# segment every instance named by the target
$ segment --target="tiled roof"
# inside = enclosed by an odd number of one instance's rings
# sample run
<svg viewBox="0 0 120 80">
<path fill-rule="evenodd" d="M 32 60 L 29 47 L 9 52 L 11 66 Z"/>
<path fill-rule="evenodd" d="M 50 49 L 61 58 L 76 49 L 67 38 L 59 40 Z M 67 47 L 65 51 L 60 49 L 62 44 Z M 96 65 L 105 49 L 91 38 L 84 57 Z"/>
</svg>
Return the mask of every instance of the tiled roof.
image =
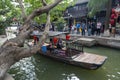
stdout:
<svg viewBox="0 0 120 80">
<path fill-rule="evenodd" d="M 76 0 L 76 4 L 85 3 L 85 2 L 89 2 L 91 0 Z"/>
</svg>

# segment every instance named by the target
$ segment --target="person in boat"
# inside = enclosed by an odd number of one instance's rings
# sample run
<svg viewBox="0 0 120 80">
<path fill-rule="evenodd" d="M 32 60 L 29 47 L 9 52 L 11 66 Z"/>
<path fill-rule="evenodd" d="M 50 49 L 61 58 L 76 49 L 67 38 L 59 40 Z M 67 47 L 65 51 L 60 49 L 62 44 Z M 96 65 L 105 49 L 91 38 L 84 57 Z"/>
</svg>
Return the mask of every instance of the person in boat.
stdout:
<svg viewBox="0 0 120 80">
<path fill-rule="evenodd" d="M 41 51 L 44 53 L 48 52 L 47 51 L 47 47 L 44 41 L 42 42 Z"/>
<path fill-rule="evenodd" d="M 63 47 L 62 42 L 62 38 L 61 40 L 60 36 L 58 36 L 57 47 L 57 49 L 62 49 L 62 45 Z"/>
<path fill-rule="evenodd" d="M 53 39 L 51 37 L 50 40 L 48 47 L 47 45 L 47 50 L 51 51 L 50 52 L 54 51 L 53 43 Z"/>
<path fill-rule="evenodd" d="M 55 37 L 54 36 L 53 41 L 54 46 L 56 46 L 58 41 L 58 39 L 59 38 Z"/>
<path fill-rule="evenodd" d="M 66 34 L 66 39 L 67 41 L 70 40 L 70 35 L 68 34 L 70 33 Z"/>
<path fill-rule="evenodd" d="M 37 44 L 39 40 L 39 36 L 36 36 L 39 34 L 39 30 L 38 32 L 37 28 L 34 28 L 33 34 L 34 44 L 35 46 Z"/>
</svg>

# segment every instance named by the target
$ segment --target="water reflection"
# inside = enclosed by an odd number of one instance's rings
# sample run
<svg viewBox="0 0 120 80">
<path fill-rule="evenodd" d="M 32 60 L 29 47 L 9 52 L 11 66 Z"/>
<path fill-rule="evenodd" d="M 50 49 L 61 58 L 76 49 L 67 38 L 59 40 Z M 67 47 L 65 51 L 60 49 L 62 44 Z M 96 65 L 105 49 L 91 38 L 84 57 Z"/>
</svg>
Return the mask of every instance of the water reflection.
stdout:
<svg viewBox="0 0 120 80">
<path fill-rule="evenodd" d="M 74 75 L 76 74 L 69 74 L 71 75 L 67 75 L 67 79 L 62 79 L 65 80 L 81 80 L 76 76 Z"/>
<path fill-rule="evenodd" d="M 116 73 L 120 75 L 120 72 L 118 72 Z"/>
<path fill-rule="evenodd" d="M 61 63 L 57 61 L 45 58 L 41 56 L 36 56 L 38 55 L 34 56 L 35 58 L 35 63 L 38 64 L 36 68 L 35 67 L 35 72 L 38 79 L 45 80 L 50 80 L 48 79 L 55 80 L 85 80 L 89 77 L 90 79 L 88 80 L 92 80 L 94 75 L 97 79 L 97 77 L 101 77 L 100 80 L 104 79 L 105 80 L 107 79 L 106 75 L 105 77 L 106 71 L 101 68 L 101 69 L 96 71 L 92 70 L 87 70 L 82 68 L 76 67 L 62 63 Z"/>
</svg>

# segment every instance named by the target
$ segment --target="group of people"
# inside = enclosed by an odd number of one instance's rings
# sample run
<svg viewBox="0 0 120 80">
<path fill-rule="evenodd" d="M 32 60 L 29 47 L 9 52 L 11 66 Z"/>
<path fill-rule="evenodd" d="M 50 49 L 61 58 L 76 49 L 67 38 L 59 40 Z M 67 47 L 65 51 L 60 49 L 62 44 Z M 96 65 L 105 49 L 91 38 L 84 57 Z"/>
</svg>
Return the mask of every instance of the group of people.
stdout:
<svg viewBox="0 0 120 80">
<path fill-rule="evenodd" d="M 82 22 L 78 22 L 75 26 L 74 23 L 71 27 L 70 25 L 70 28 L 67 28 L 68 26 L 63 29 L 63 31 L 66 31 L 64 32 L 68 31 L 72 34 L 82 34 L 80 35 L 85 36 L 87 32 L 88 36 L 94 35 L 98 35 L 99 36 L 101 32 L 105 31 L 104 30 L 104 26 L 99 20 L 96 24 L 93 20 L 92 23 L 90 20 L 88 23 Z"/>
<path fill-rule="evenodd" d="M 48 47 L 47 45 L 47 50 L 51 51 L 50 52 L 54 51 L 54 49 L 62 49 L 63 45 L 62 40 L 59 36 L 51 38 L 50 39 Z"/>
<path fill-rule="evenodd" d="M 111 11 L 110 20 L 109 27 L 110 33 L 113 33 L 114 35 L 112 36 L 115 36 L 115 34 L 116 23 L 120 24 L 120 5 L 118 3 L 117 5 L 114 9 L 113 7 Z"/>
<path fill-rule="evenodd" d="M 50 50 L 50 52 L 54 51 L 55 49 L 60 50 L 64 47 L 63 44 L 62 38 L 60 36 L 56 36 L 52 38 L 50 38 L 49 45 L 47 47 L 48 50 Z M 70 40 L 70 35 L 68 33 L 66 36 L 66 40 Z"/>
<path fill-rule="evenodd" d="M 105 26 L 104 22 L 100 22 L 99 19 L 97 22 L 91 21 L 86 22 L 84 21 L 78 22 L 75 24 L 69 25 L 68 27 L 68 25 L 64 27 L 63 31 L 67 32 L 65 31 L 67 31 L 72 34 L 82 34 L 80 35 L 85 36 L 87 32 L 88 36 L 94 35 L 98 35 L 99 37 L 100 33 L 103 33 L 104 32 L 104 28 Z M 110 34 L 115 34 L 116 23 L 120 24 L 120 4 L 117 4 L 116 7 L 112 8 L 109 22 L 109 30 Z"/>
</svg>

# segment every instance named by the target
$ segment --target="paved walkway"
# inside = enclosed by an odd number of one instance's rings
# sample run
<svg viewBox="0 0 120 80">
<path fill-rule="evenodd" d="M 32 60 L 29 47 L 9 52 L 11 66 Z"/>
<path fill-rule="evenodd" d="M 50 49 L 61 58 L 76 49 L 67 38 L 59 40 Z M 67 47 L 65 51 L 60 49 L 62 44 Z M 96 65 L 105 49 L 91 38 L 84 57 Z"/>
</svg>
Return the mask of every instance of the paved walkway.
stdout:
<svg viewBox="0 0 120 80">
<path fill-rule="evenodd" d="M 4 35 L 0 35 L 0 45 L 1 45 L 7 40 L 12 39 L 10 38 L 15 38 L 17 36 L 15 34 L 11 34 L 8 36 Z"/>
<path fill-rule="evenodd" d="M 111 39 L 120 40 L 120 35 L 115 35 L 115 37 L 111 37 L 113 36 L 109 37 L 97 36 L 96 35 L 92 36 L 89 36 L 85 35 L 85 37 L 88 37 L 93 38 L 91 37 L 96 38 L 94 37 L 99 38 Z M 72 36 L 81 37 L 83 35 L 79 34 L 69 34 Z"/>
<path fill-rule="evenodd" d="M 7 37 L 4 35 L 0 35 L 0 47 L 6 40 L 16 37 L 13 33 L 12 35 Z M 14 79 L 11 75 L 7 74 L 6 73 L 5 78 L 4 80 L 14 80 Z"/>
<path fill-rule="evenodd" d="M 120 35 L 116 35 L 115 37 L 110 37 L 96 36 L 87 36 L 87 33 L 85 37 L 88 38 L 90 38 L 99 39 L 97 40 L 101 39 L 105 40 L 105 39 L 110 41 L 108 42 L 112 41 L 112 45 L 114 45 L 118 44 L 119 43 L 120 45 Z M 4 35 L 0 35 L 0 45 L 2 45 L 5 41 L 10 39 L 16 37 L 16 35 L 12 33 L 7 33 L 7 37 L 4 36 L 6 35 L 2 36 Z M 79 34 L 69 34 L 72 36 L 77 38 L 82 36 Z M 115 44 L 113 44 L 113 43 L 114 43 Z"/>
</svg>

